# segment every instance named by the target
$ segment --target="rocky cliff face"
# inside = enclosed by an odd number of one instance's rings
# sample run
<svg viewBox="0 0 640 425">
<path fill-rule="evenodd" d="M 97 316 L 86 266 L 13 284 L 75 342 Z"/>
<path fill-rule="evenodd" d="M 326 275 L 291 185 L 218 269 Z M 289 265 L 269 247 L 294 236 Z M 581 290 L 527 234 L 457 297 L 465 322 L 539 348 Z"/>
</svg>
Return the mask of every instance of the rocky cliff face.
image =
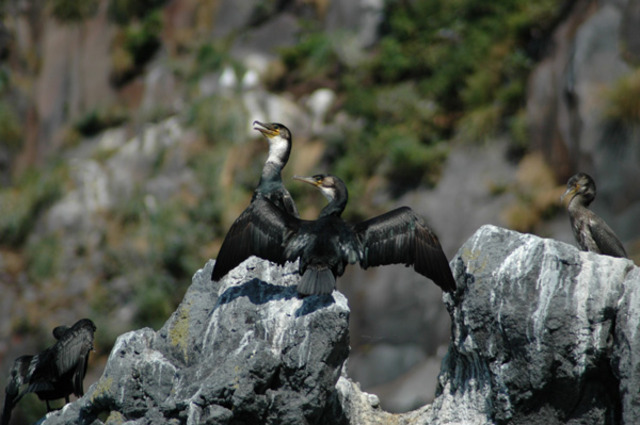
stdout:
<svg viewBox="0 0 640 425">
<path fill-rule="evenodd" d="M 636 28 L 640 22 L 640 2 L 635 0 L 595 3 L 585 0 L 571 2 L 567 18 L 560 23 L 552 35 L 547 54 L 531 73 L 527 95 L 527 117 L 533 148 L 542 152 L 560 180 L 565 180 L 577 171 L 589 172 L 598 182 L 598 198 L 604 207 L 594 204 L 594 208 L 625 238 L 639 233 L 640 224 L 636 218 L 640 207 L 640 192 L 636 186 L 627 184 L 640 178 L 640 170 L 637 159 L 639 154 L 637 119 L 628 126 L 616 121 L 612 113 L 611 92 L 620 86 L 620 81 L 633 75 L 635 62 L 640 54 Z"/>
<path fill-rule="evenodd" d="M 631 424 L 640 422 L 637 394 L 640 377 L 640 343 L 636 337 L 640 314 L 640 271 L 631 261 L 581 252 L 564 243 L 484 225 L 460 250 L 452 262 L 459 288 L 455 296 L 443 296 L 452 319 L 452 334 L 448 353 L 443 362 L 434 403 L 403 415 L 383 412 L 375 395 L 363 393 L 348 377 L 345 362 L 349 349 L 347 301 L 341 293 L 299 299 L 294 292 L 298 277 L 292 264 L 282 268 L 251 257 L 219 283 L 209 282 L 212 261 L 196 273 L 193 282 L 178 309 L 157 333 L 147 328 L 122 335 L 117 340 L 102 378 L 91 386 L 83 398 L 46 417 L 45 424 L 240 424 L 251 423 L 282 424 L 386 424 L 463 424 Z"/>
</svg>

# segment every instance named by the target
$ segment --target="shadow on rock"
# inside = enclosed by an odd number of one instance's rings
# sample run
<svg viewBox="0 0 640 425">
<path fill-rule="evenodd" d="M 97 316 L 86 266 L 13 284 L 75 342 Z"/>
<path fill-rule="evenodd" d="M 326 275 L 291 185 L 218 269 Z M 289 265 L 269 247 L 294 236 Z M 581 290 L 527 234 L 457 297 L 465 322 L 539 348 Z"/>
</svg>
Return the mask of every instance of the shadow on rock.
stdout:
<svg viewBox="0 0 640 425">
<path fill-rule="evenodd" d="M 211 311 L 210 316 L 220 306 L 232 302 L 240 297 L 246 296 L 253 304 L 260 305 L 273 301 L 288 300 L 298 297 L 297 291 L 295 286 L 286 286 L 270 284 L 257 278 L 254 278 L 237 286 L 230 287 L 220 295 L 216 304 L 215 308 Z M 303 302 L 300 308 L 295 311 L 295 317 L 301 317 L 326 307 L 334 303 L 333 297 L 329 294 L 323 295 L 314 295 L 303 298 Z"/>
</svg>

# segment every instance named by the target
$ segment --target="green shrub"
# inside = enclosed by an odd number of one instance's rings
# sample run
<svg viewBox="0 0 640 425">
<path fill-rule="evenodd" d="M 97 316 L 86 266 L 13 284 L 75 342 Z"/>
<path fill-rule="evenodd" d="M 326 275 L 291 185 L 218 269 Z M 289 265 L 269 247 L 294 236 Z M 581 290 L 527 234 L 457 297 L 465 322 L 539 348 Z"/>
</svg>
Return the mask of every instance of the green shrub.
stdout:
<svg viewBox="0 0 640 425">
<path fill-rule="evenodd" d="M 619 79 L 613 87 L 605 93 L 606 101 L 605 117 L 612 123 L 618 123 L 624 125 L 636 125 L 640 124 L 640 68 Z"/>
<path fill-rule="evenodd" d="M 240 99 L 233 97 L 218 96 L 214 97 L 203 98 L 195 101 L 190 108 L 187 121 L 189 125 L 193 126 L 203 134 L 208 142 L 213 143 L 236 143 L 243 140 L 246 134 L 247 123 L 249 119 L 242 103 Z"/>
<path fill-rule="evenodd" d="M 81 136 L 90 137 L 98 134 L 108 128 L 121 125 L 127 121 L 127 116 L 125 111 L 115 108 L 106 110 L 92 109 L 74 123 L 74 128 Z"/>
<path fill-rule="evenodd" d="M 0 140 L 3 146 L 7 147 L 12 150 L 17 150 L 21 144 L 23 137 L 22 126 L 14 107 L 8 102 L 4 101 L 0 101 Z"/>
<path fill-rule="evenodd" d="M 154 13 L 165 4 L 167 3 L 167 0 L 110 0 L 108 10 L 108 14 L 111 19 L 118 24 L 123 26 L 137 20 L 142 20 L 150 14 Z"/>
<path fill-rule="evenodd" d="M 66 168 L 61 165 L 42 171 L 31 169 L 24 173 L 18 180 L 14 186 L 0 189 L 0 244 L 12 246 L 19 246 L 25 241 L 40 214 L 44 210 L 62 195 L 63 187 L 67 180 Z"/>
<path fill-rule="evenodd" d="M 135 20 L 128 22 L 126 26 L 120 30 L 119 34 L 114 39 L 114 47 L 112 53 L 113 67 L 112 82 L 117 86 L 122 86 L 141 73 L 145 65 L 155 54 L 161 45 L 161 33 L 163 25 L 161 10 L 158 9 L 144 15 L 140 20 Z"/>
<path fill-rule="evenodd" d="M 27 267 L 28 275 L 31 280 L 36 282 L 55 277 L 58 273 L 60 264 L 59 263 L 62 246 L 61 240 L 61 236 L 57 234 L 50 234 L 30 241 L 26 248 Z"/>
<path fill-rule="evenodd" d="M 98 9 L 99 1 L 97 0 L 84 0 L 80 1 L 76 0 L 52 0 L 51 4 L 53 16 L 61 22 L 66 23 L 80 22 L 94 15 Z"/>
</svg>

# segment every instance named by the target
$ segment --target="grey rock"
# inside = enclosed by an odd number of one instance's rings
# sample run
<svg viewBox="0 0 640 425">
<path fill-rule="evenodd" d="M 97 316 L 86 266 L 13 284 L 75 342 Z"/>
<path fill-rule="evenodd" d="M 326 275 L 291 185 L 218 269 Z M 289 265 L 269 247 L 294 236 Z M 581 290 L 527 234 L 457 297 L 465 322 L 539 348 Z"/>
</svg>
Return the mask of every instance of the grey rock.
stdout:
<svg viewBox="0 0 640 425">
<path fill-rule="evenodd" d="M 623 20 L 620 34 L 626 59 L 633 63 L 637 63 L 640 59 L 640 34 L 637 30 L 638 26 L 640 23 L 640 1 L 636 0 L 629 0 L 624 7 Z"/>
<path fill-rule="evenodd" d="M 379 38 L 378 30 L 384 14 L 384 2 L 380 0 L 358 0 L 349 2 L 339 1 L 332 1 L 328 3 L 325 25 L 328 33 L 333 33 L 337 31 L 341 31 L 355 33 L 358 47 L 363 48 L 371 47 Z"/>
<path fill-rule="evenodd" d="M 637 359 L 631 353 L 628 337 L 638 329 L 638 304 L 633 302 L 640 293 L 640 272 L 631 261 L 579 251 L 570 245 L 529 235 L 522 235 L 492 226 L 484 226 L 462 247 L 453 262 L 459 290 L 454 298 L 445 297 L 453 317 L 452 340 L 441 371 L 439 395 L 433 403 L 433 417 L 439 423 L 611 424 L 616 423 L 638 423 L 640 411 L 632 402 L 635 395 L 624 390 L 638 384 Z"/>
<path fill-rule="evenodd" d="M 348 323 L 349 311 L 345 297 L 336 291 L 332 296 L 298 298 L 295 287 L 298 277 L 294 263 L 282 268 L 251 257 L 219 283 L 210 281 L 212 261 L 194 275 L 193 282 L 177 310 L 158 332 L 148 328 L 126 333 L 117 339 L 102 377 L 90 388 L 82 399 L 47 417 L 45 424 L 94 423 L 102 412 L 118 412 L 128 424 L 236 424 L 251 423 L 274 424 L 298 424 L 302 419 L 310 423 L 321 423 L 332 401 L 335 386 L 348 353 Z"/>
<path fill-rule="evenodd" d="M 100 425 L 99 413 L 110 412 L 106 423 L 145 424 L 355 424 L 640 424 L 637 390 L 640 384 L 640 342 L 636 336 L 640 319 L 640 270 L 629 260 L 582 252 L 570 245 L 489 225 L 481 227 L 460 249 L 452 262 L 459 288 L 456 293 L 443 296 L 452 318 L 452 335 L 438 380 L 437 395 L 433 403 L 407 413 L 393 414 L 382 410 L 377 395 L 365 393 L 346 374 L 344 364 L 348 351 L 348 309 L 345 298 L 337 291 L 330 296 L 297 299 L 295 263 L 283 268 L 251 257 L 217 284 L 209 281 L 213 261 L 197 272 L 181 305 L 158 333 L 148 328 L 121 335 L 115 344 L 102 378 L 90 388 L 84 397 L 47 416 L 44 425 L 76 423 Z"/>
</svg>

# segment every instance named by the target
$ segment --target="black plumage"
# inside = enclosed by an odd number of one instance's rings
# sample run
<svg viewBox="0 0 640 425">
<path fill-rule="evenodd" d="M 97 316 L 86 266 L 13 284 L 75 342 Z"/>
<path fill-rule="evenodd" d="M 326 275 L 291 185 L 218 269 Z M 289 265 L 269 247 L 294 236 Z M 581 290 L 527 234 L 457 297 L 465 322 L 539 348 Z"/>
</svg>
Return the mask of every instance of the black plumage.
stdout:
<svg viewBox="0 0 640 425">
<path fill-rule="evenodd" d="M 240 237 L 240 243 L 238 237 L 253 221 L 262 219 L 264 214 L 269 214 L 265 210 L 264 204 L 272 205 L 284 214 L 299 217 L 295 204 L 290 194 L 284 186 L 282 181 L 281 172 L 288 161 L 290 155 L 292 139 L 291 133 L 287 127 L 278 123 L 262 123 L 256 120 L 253 125 L 259 125 L 256 129 L 264 135 L 269 143 L 269 154 L 263 168 L 259 182 L 255 190 L 249 205 L 241 214 L 232 225 L 220 249 L 212 274 L 212 280 L 218 280 L 241 261 L 251 255 L 261 255 L 257 253 L 249 253 L 250 249 L 242 241 L 246 238 Z M 252 244 L 259 252 L 264 243 Z M 241 256 L 242 260 L 237 261 Z"/>
<path fill-rule="evenodd" d="M 81 319 L 71 327 L 61 326 L 54 329 L 53 333 L 58 342 L 35 356 L 21 356 L 15 360 L 10 372 L 8 383 L 5 389 L 5 400 L 0 424 L 5 425 L 9 423 L 12 409 L 25 394 L 33 392 L 42 400 L 46 402 L 48 412 L 51 408 L 48 401 L 64 398 L 68 404 L 71 392 L 80 398 L 83 394 L 83 380 L 87 369 L 89 353 L 93 348 L 94 333 L 96 328 L 92 321 L 88 319 Z"/>
<path fill-rule="evenodd" d="M 581 250 L 617 257 L 627 257 L 624 247 L 613 231 L 602 218 L 587 208 L 596 197 L 596 186 L 594 181 L 588 174 L 580 172 L 571 177 L 567 183 L 567 189 L 561 198 L 570 197 L 567 207 L 570 217 L 572 231 Z"/>
<path fill-rule="evenodd" d="M 297 291 L 302 295 L 331 293 L 336 285 L 336 278 L 342 275 L 347 264 L 359 262 L 362 268 L 397 263 L 414 266 L 417 272 L 431 279 L 445 291 L 454 291 L 456 287 L 449 265 L 437 237 L 421 218 L 408 207 L 402 207 L 368 220 L 354 224 L 347 223 L 340 217 L 348 202 L 347 187 L 341 179 L 330 175 L 318 175 L 311 177 L 295 177 L 319 188 L 329 201 L 316 220 L 303 220 L 284 213 L 267 200 L 261 207 L 262 214 L 252 220 L 243 220 L 226 238 L 232 246 L 239 247 L 232 261 L 228 263 L 224 274 L 251 255 L 255 255 L 280 264 L 299 259 L 299 272 L 302 276 Z"/>
</svg>

